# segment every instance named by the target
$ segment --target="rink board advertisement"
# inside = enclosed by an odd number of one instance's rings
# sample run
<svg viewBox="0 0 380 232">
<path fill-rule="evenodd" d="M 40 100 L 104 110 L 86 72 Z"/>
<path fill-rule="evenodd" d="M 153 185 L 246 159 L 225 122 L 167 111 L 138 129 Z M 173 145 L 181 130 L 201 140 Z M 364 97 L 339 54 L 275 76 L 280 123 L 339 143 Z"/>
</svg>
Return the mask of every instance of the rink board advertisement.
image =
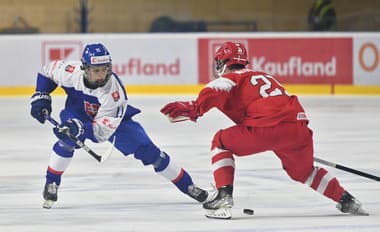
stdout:
<svg viewBox="0 0 380 232">
<path fill-rule="evenodd" d="M 355 79 L 354 80 L 354 85 L 380 85 L 380 37 L 376 37 L 358 37 L 353 39 L 354 60 L 354 65 L 353 69 Z"/>
<path fill-rule="evenodd" d="M 380 33 L 326 33 L 322 34 L 304 33 L 203 33 L 159 34 L 73 34 L 61 35 L 57 34 L 43 35 L 4 35 L 0 37 L 0 48 L 2 52 L 0 59 L 2 66 L 2 78 L 0 78 L 0 89 L 2 94 L 7 93 L 12 95 L 15 87 L 32 92 L 35 84 L 37 72 L 41 70 L 42 66 L 55 59 L 70 60 L 80 60 L 84 46 L 89 43 L 103 43 L 111 52 L 113 69 L 127 86 L 135 86 L 137 91 L 146 86 L 147 93 L 154 88 L 159 92 L 181 92 L 186 88 L 191 90 L 201 86 L 213 79 L 213 56 L 222 43 L 226 41 L 240 42 L 245 45 L 248 51 L 249 67 L 269 73 L 277 77 L 279 81 L 286 85 L 301 85 L 316 88 L 323 85 L 332 88 L 343 86 L 346 90 L 350 87 L 380 87 Z"/>
<path fill-rule="evenodd" d="M 229 38 L 223 39 L 217 38 L 215 39 L 199 39 L 199 46 L 200 59 L 199 66 L 199 77 L 200 83 L 207 83 L 213 76 L 212 63 L 213 56 L 222 43 L 227 40 L 238 42 L 244 44 L 248 52 L 249 67 L 255 70 L 263 71 L 272 74 L 281 82 L 285 84 L 353 84 L 353 79 L 352 70 L 346 67 L 352 67 L 352 38 L 248 38 L 234 39 Z"/>
<path fill-rule="evenodd" d="M 14 39 L 4 40 L 0 40 L 0 48 L 2 52 L 1 62 L 4 69 L 3 74 L 5 78 L 1 79 L 0 86 L 17 86 L 34 85 L 37 72 L 40 71 L 42 66 L 53 60 L 61 59 L 64 60 L 80 60 L 83 48 L 87 43 L 102 42 L 110 51 L 112 58 L 113 71 L 126 83 L 134 85 L 177 85 L 198 84 L 197 55 L 197 40 L 193 38 L 160 38 L 124 36 L 91 35 L 85 36 L 75 35 L 77 36 L 19 36 Z"/>
</svg>

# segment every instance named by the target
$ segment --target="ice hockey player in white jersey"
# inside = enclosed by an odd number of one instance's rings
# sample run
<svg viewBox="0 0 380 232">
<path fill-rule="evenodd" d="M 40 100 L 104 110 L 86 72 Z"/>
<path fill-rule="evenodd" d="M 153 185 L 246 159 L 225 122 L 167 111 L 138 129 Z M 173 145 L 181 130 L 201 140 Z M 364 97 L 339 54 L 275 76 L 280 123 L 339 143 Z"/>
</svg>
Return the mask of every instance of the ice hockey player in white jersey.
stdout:
<svg viewBox="0 0 380 232">
<path fill-rule="evenodd" d="M 54 145 L 47 169 L 45 186 L 43 192 L 44 208 L 51 208 L 53 203 L 57 201 L 57 192 L 60 185 L 62 175 L 69 165 L 76 149 L 81 148 L 68 137 L 64 130 L 67 130 L 81 141 L 88 139 L 96 143 L 107 141 L 114 141 L 116 149 L 125 155 L 133 154 L 136 159 L 141 160 L 144 165 L 152 165 L 155 172 L 170 180 L 179 190 L 200 202 L 204 202 L 208 196 L 208 192 L 196 186 L 188 172 L 175 164 L 168 154 L 163 151 L 153 143 L 141 125 L 131 117 L 141 112 L 140 110 L 128 104 L 127 94 L 122 82 L 116 74 L 112 72 L 111 55 L 105 46 L 100 43 L 86 45 L 83 52 L 81 61 L 73 62 L 67 62 L 60 60 L 54 61 L 43 67 L 42 71 L 38 73 L 37 78 L 36 91 L 31 98 L 31 115 L 41 123 L 46 123 L 46 114 L 50 115 L 52 108 L 50 93 L 59 86 L 63 88 L 67 96 L 64 109 L 60 112 L 61 123 L 58 128 L 54 128 L 53 132 L 59 139 Z"/>
</svg>

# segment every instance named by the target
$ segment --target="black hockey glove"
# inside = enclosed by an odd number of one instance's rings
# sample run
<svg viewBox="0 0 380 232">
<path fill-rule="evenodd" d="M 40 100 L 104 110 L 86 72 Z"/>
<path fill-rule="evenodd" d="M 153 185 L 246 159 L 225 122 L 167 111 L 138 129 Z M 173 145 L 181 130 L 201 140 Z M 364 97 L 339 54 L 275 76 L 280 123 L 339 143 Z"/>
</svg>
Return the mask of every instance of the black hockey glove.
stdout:
<svg viewBox="0 0 380 232">
<path fill-rule="evenodd" d="M 61 124 L 57 127 L 53 128 L 53 131 L 57 138 L 58 138 L 66 143 L 71 144 L 72 142 L 68 135 L 68 133 L 78 138 L 80 136 L 84 134 L 84 128 L 83 124 L 80 120 L 76 119 L 69 119 Z"/>
<path fill-rule="evenodd" d="M 44 123 L 46 121 L 45 114 L 51 115 L 50 114 L 52 110 L 51 103 L 51 98 L 48 92 L 37 92 L 32 95 L 31 100 L 31 114 L 33 118 L 37 119 L 40 123 Z"/>
</svg>

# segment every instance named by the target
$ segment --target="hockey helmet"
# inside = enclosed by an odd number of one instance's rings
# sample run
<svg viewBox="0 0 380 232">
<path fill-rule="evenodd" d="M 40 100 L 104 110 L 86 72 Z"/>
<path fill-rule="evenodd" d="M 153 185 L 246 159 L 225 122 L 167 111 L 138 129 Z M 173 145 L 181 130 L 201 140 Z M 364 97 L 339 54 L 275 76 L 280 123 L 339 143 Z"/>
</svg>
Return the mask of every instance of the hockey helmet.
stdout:
<svg viewBox="0 0 380 232">
<path fill-rule="evenodd" d="M 215 67 L 216 71 L 219 75 L 224 73 L 226 67 L 230 67 L 232 65 L 241 65 L 245 66 L 249 63 L 247 57 L 247 51 L 243 44 L 240 43 L 226 42 L 221 45 L 221 46 L 217 51 L 214 57 L 215 63 Z"/>
<path fill-rule="evenodd" d="M 104 45 L 100 43 L 95 44 L 90 44 L 86 45 L 83 51 L 82 57 L 81 62 L 82 60 L 82 68 L 85 72 L 84 79 L 85 77 L 85 82 L 86 86 L 93 89 L 104 86 L 107 82 L 112 74 L 112 61 L 110 53 Z"/>
</svg>

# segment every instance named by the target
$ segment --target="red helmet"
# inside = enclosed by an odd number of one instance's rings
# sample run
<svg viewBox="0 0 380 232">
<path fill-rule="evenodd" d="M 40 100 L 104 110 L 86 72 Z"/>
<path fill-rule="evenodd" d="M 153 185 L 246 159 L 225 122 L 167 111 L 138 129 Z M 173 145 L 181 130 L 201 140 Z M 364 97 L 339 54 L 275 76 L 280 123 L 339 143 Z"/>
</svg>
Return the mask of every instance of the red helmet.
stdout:
<svg viewBox="0 0 380 232">
<path fill-rule="evenodd" d="M 247 52 L 246 48 L 240 43 L 226 42 L 221 46 L 216 53 L 214 58 L 216 62 L 216 69 L 219 74 L 221 70 L 226 68 L 224 66 L 228 67 L 228 66 L 236 64 L 246 65 L 249 63 L 247 57 Z"/>
</svg>

